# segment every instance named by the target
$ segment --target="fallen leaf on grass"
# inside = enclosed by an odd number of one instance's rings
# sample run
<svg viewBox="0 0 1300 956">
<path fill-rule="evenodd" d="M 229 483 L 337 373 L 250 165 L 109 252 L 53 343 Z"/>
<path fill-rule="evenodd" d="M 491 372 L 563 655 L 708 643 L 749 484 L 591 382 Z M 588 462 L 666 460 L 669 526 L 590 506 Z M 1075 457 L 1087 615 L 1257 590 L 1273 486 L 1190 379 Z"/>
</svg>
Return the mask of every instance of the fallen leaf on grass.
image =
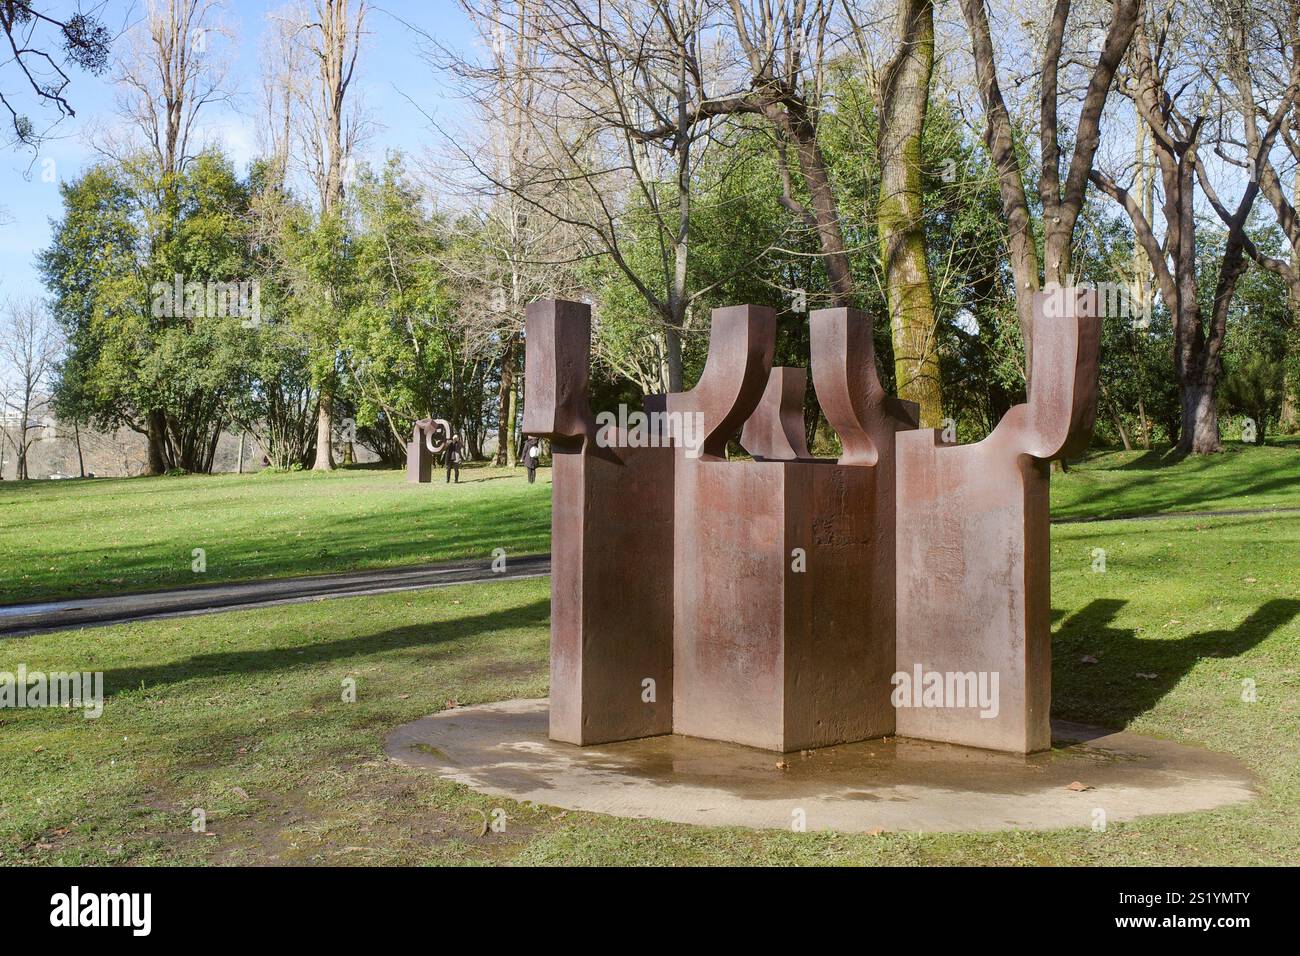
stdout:
<svg viewBox="0 0 1300 956">
<path fill-rule="evenodd" d="M 1080 663 L 1091 664 L 1098 664 L 1099 662 L 1097 658 L 1091 655 L 1085 655 L 1080 658 Z"/>
</svg>

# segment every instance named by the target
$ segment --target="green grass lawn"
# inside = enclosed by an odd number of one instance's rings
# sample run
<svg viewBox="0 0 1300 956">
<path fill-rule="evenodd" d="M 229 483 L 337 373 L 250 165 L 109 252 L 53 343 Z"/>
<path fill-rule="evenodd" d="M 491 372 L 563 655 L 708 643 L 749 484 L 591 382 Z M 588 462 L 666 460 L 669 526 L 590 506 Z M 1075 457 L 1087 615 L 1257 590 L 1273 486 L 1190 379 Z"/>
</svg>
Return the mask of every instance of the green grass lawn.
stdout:
<svg viewBox="0 0 1300 956">
<path fill-rule="evenodd" d="M 1053 529 L 1056 715 L 1196 743 L 1238 755 L 1260 776 L 1261 796 L 1250 804 L 1190 815 L 1149 818 L 1095 832 L 1083 827 L 1042 833 L 841 835 L 692 827 L 525 806 L 481 795 L 387 760 L 381 745 L 391 727 L 452 705 L 546 694 L 549 583 L 533 580 L 339 600 L 0 641 L 0 668 L 104 670 L 108 701 L 98 721 L 64 710 L 0 711 L 0 863 L 304 863 L 359 864 L 480 863 L 1049 863 L 1294 864 L 1300 851 L 1300 515 L 1063 525 Z M 483 832 L 484 816 L 500 806 L 508 816 L 506 832 Z M 208 834 L 191 832 L 193 809 L 206 810 Z M 342 702 L 343 679 L 356 680 L 357 702 Z M 1241 701 L 1245 678 L 1256 681 L 1257 702 Z M 1107 552 L 1105 573 L 1093 571 L 1095 547 Z"/>
<path fill-rule="evenodd" d="M 452 558 L 487 557 L 499 546 L 514 554 L 546 552 L 550 543 L 550 469 L 540 470 L 537 485 L 528 485 L 522 469 L 463 468 L 460 485 L 407 483 L 401 470 L 348 469 L 326 474 L 309 472 L 91 480 L 0 482 L 0 603 L 309 574 L 416 564 Z M 205 551 L 206 572 L 194 573 L 192 553 L 197 547 Z"/>
<path fill-rule="evenodd" d="M 362 469 L 323 474 L 296 473 L 0 483 L 0 604 L 248 579 L 367 569 L 488 555 L 498 546 L 513 554 L 545 552 L 549 547 L 549 468 L 540 471 L 538 485 L 528 486 L 522 473 L 475 466 L 463 470 L 461 486 L 406 484 L 403 472 Z M 1053 517 L 1068 519 L 1177 511 L 1300 506 L 1300 444 L 1251 447 L 1237 443 L 1221 455 L 1181 461 L 1165 452 L 1098 452 L 1052 481 Z M 205 549 L 207 572 L 197 575 L 191 568 L 193 548 Z"/>
<path fill-rule="evenodd" d="M 1066 473 L 1052 476 L 1052 512 L 1054 518 L 1095 518 L 1169 512 L 1300 507 L 1300 444 L 1293 441 L 1261 447 L 1226 441 L 1223 454 L 1180 459 L 1166 449 L 1146 451 L 1096 451 Z"/>
</svg>

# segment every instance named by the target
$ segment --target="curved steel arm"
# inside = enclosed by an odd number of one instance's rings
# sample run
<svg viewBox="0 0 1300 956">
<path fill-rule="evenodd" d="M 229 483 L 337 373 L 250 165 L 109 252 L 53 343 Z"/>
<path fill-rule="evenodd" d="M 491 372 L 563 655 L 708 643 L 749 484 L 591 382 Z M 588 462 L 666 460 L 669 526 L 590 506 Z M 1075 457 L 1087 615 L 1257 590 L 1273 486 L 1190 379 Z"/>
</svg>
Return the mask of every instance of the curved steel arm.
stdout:
<svg viewBox="0 0 1300 956">
<path fill-rule="evenodd" d="M 704 460 L 725 460 L 727 440 L 740 429 L 758 405 L 766 388 L 775 348 L 776 313 L 769 307 L 742 305 L 713 310 L 708 354 L 704 370 L 695 388 L 686 392 L 665 395 L 667 411 L 677 420 L 678 414 L 701 414 L 703 425 L 700 458 Z"/>
<path fill-rule="evenodd" d="M 840 438 L 843 451 L 839 464 L 875 466 L 887 435 L 899 430 L 916 428 L 920 409 L 916 404 L 888 396 L 880 383 L 875 362 L 872 321 L 865 313 L 854 309 L 834 308 L 813 311 L 810 316 L 811 365 L 815 392 L 827 420 Z"/>
<path fill-rule="evenodd" d="M 812 457 L 806 442 L 804 415 L 804 406 L 807 381 L 807 369 L 794 367 L 776 367 L 771 370 L 765 390 L 758 406 L 745 423 L 740 440 L 742 447 L 756 458 L 774 461 L 808 459 Z"/>
<path fill-rule="evenodd" d="M 1043 461 L 1077 455 L 1087 448 L 1094 428 L 1098 394 L 1098 366 L 1101 326 L 1095 291 L 1070 287 L 1057 287 L 1035 294 L 1031 380 L 1028 401 L 1007 411 L 987 441 L 1011 446 L 1017 451 Z"/>
</svg>

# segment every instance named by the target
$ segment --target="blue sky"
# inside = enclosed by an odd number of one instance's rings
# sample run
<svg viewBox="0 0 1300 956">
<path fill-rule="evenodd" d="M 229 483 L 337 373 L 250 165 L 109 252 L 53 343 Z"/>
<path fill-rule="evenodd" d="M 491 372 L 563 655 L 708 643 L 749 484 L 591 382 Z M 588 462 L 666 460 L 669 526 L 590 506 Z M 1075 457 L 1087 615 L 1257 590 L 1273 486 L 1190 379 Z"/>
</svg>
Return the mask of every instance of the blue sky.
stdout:
<svg viewBox="0 0 1300 956">
<path fill-rule="evenodd" d="M 420 53 L 420 37 L 404 23 L 415 24 L 449 46 L 460 49 L 471 42 L 471 29 L 454 0 L 373 0 L 367 19 L 368 34 L 359 60 L 357 89 L 377 126 L 357 161 L 381 158 L 386 150 L 399 149 L 415 155 L 438 139 L 422 110 L 441 122 L 454 121 L 459 109 L 458 101 L 446 94 Z M 48 245 L 51 233 L 50 221 L 62 214 L 57 181 L 75 179 L 95 157 L 84 138 L 89 126 L 113 116 L 114 93 L 110 69 L 102 78 L 74 72 L 68 94 L 77 118 L 64 121 L 34 156 L 31 151 L 0 151 L 0 207 L 6 215 L 0 221 L 0 298 L 44 294 L 33 260 L 37 251 Z M 257 98 L 259 44 L 267 13 L 283 6 L 283 0 L 227 0 L 227 21 L 236 34 L 230 45 L 230 80 L 240 95 L 232 103 L 209 106 L 200 115 L 205 134 L 223 141 L 229 154 L 242 166 L 253 154 L 256 142 L 253 119 Z M 145 1 L 110 0 L 104 18 L 109 27 L 116 29 L 141 17 Z M 7 93 L 21 80 L 11 64 L 0 72 Z M 75 7 L 75 2 L 58 2 L 54 9 Z"/>
</svg>

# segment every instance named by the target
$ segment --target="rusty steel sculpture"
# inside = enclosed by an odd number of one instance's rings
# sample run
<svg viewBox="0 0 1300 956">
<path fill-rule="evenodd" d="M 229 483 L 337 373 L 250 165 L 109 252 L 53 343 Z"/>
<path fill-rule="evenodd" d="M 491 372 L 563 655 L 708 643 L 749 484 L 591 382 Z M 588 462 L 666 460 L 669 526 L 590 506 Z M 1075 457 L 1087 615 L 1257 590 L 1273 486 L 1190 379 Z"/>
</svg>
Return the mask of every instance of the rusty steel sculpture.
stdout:
<svg viewBox="0 0 1300 956">
<path fill-rule="evenodd" d="M 1090 294 L 1063 291 L 1038 294 L 1030 400 L 1010 410 L 988 439 L 969 445 L 944 445 L 938 431 L 917 430 L 917 406 L 886 395 L 877 376 L 870 319 L 851 309 L 826 309 L 810 315 L 812 384 L 826 419 L 842 440 L 839 460 L 813 459 L 804 436 L 805 369 L 772 367 L 777 319 L 771 308 L 743 306 L 714 310 L 706 366 L 694 390 L 647 398 L 643 412 L 602 423 L 587 401 L 591 311 L 584 304 L 543 301 L 528 308 L 525 432 L 553 443 L 551 738 L 583 746 L 675 732 L 787 753 L 893 734 L 1026 753 L 1049 747 L 1050 617 L 1047 485 L 1050 460 L 1077 452 L 1090 438 L 1095 412 L 1099 324 Z M 994 675 L 995 707 L 976 692 L 977 674 Z M 726 445 L 736 434 L 753 460 L 727 460 Z M 899 696 L 899 681 L 917 677 L 927 692 Z"/>
<path fill-rule="evenodd" d="M 432 479 L 432 471 L 439 457 L 446 449 L 452 434 L 451 426 L 446 420 L 429 418 L 418 421 L 414 424 L 412 438 L 407 444 L 407 482 L 429 483 Z"/>
</svg>

